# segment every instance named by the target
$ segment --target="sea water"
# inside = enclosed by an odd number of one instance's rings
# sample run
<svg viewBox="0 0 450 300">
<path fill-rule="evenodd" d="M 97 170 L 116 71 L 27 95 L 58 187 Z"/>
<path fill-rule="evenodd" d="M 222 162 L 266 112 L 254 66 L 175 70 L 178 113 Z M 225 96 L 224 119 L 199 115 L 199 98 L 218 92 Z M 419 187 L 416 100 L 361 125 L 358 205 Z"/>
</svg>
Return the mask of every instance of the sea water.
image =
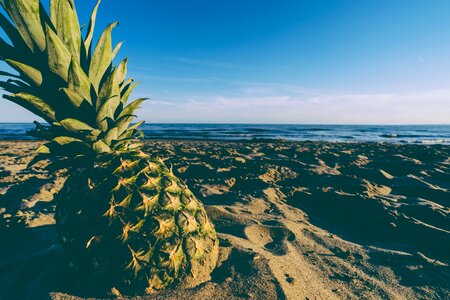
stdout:
<svg viewBox="0 0 450 300">
<path fill-rule="evenodd" d="M 450 125 L 302 125 L 258 124 L 149 124 L 140 126 L 146 139 L 171 140 L 177 139 L 188 140 L 221 140 L 228 141 L 253 140 L 322 141 L 355 142 L 378 142 L 401 143 L 440 144 L 450 144 Z M 16 140 L 33 139 L 25 133 L 35 127 L 32 123 L 0 123 L 0 140 Z"/>
</svg>

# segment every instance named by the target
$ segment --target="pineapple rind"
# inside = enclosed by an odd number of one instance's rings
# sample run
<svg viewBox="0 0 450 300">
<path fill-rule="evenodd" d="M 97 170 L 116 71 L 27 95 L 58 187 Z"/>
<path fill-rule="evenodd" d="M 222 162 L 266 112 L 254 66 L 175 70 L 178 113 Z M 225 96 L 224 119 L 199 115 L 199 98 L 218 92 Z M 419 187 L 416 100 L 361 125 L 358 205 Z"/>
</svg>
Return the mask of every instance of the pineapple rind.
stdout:
<svg viewBox="0 0 450 300">
<path fill-rule="evenodd" d="M 202 204 L 182 182 L 159 160 L 133 155 L 122 154 L 92 168 L 78 171 L 72 174 L 57 197 L 57 211 L 56 215 L 60 236 L 72 266 L 80 271 L 103 278 L 122 291 L 135 293 L 157 291 L 173 284 L 190 285 L 189 281 L 197 283 L 207 280 L 217 261 L 218 255 L 218 240 L 213 226 L 209 219 Z"/>
</svg>

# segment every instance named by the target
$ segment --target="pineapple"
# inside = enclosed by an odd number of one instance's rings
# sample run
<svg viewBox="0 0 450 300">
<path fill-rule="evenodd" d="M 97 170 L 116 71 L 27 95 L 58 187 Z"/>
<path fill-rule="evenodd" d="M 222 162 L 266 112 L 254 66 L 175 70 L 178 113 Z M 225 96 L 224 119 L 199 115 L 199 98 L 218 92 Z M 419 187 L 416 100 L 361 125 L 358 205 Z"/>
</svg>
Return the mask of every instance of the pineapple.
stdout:
<svg viewBox="0 0 450 300">
<path fill-rule="evenodd" d="M 99 1 L 94 8 L 84 35 L 80 26 L 73 0 L 50 0 L 49 15 L 39 0 L 0 0 L 1 4 L 9 18 L 0 13 L 0 24 L 10 41 L 0 38 L 0 59 L 18 72 L 0 71 L 0 75 L 9 79 L 0 82 L 0 87 L 6 91 L 3 97 L 25 108 L 45 120 L 49 124 L 43 125 L 36 122 L 36 129 L 29 133 L 47 141 L 38 149 L 31 165 L 42 160 L 49 160 L 48 170 L 66 169 L 68 177 L 62 190 L 55 196 L 57 228 L 70 266 L 85 276 L 90 276 L 128 293 L 153 292 L 175 285 L 192 286 L 208 279 L 218 260 L 218 239 L 213 225 L 209 220 L 203 205 L 188 188 L 161 160 L 144 153 L 139 139 L 142 135 L 138 128 L 142 123 L 132 124 L 134 113 L 145 98 L 127 102 L 136 84 L 132 79 L 126 79 L 127 59 L 113 67 L 113 61 L 122 43 L 113 48 L 111 33 L 117 23 L 111 24 L 104 30 L 94 48 L 92 43 Z"/>
</svg>

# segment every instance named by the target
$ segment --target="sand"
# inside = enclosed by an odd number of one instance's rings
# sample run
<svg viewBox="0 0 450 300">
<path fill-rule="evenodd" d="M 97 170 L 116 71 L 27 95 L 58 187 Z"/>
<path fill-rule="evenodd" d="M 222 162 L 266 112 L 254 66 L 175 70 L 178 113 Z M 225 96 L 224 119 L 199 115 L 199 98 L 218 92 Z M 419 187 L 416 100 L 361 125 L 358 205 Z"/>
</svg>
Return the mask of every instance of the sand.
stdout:
<svg viewBox="0 0 450 300">
<path fill-rule="evenodd" d="M 398 145 L 367 143 L 353 144 L 328 143 L 248 142 L 236 143 L 214 142 L 159 141 L 146 143 L 147 151 L 164 159 L 205 204 L 219 234 L 221 243 L 220 263 L 209 282 L 190 290 L 169 290 L 156 296 L 136 297 L 132 299 L 450 299 L 450 220 L 449 216 L 450 186 L 450 146 L 430 145 Z M 61 174 L 46 174 L 40 164 L 29 171 L 25 168 L 39 142 L 0 142 L 0 299 L 65 299 L 104 298 L 108 295 L 67 272 L 63 250 L 59 244 L 55 228 L 53 196 L 65 182 Z"/>
</svg>

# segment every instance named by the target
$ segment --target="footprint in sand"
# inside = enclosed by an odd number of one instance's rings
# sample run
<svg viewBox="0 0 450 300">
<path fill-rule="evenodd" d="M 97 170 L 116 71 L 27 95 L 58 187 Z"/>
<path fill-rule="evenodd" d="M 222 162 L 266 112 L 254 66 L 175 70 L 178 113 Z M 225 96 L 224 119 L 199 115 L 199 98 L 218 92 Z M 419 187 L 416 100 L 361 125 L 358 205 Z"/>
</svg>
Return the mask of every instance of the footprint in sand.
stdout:
<svg viewBox="0 0 450 300">
<path fill-rule="evenodd" d="M 277 224 L 276 226 L 262 225 L 252 225 L 245 228 L 245 234 L 249 241 L 254 245 L 272 253 L 273 255 L 280 256 L 286 255 L 288 252 L 287 244 L 286 246 L 287 241 L 291 241 L 295 240 L 295 234 L 291 231 L 284 227 L 281 223 L 274 221 L 270 221 L 270 224 Z"/>
</svg>

